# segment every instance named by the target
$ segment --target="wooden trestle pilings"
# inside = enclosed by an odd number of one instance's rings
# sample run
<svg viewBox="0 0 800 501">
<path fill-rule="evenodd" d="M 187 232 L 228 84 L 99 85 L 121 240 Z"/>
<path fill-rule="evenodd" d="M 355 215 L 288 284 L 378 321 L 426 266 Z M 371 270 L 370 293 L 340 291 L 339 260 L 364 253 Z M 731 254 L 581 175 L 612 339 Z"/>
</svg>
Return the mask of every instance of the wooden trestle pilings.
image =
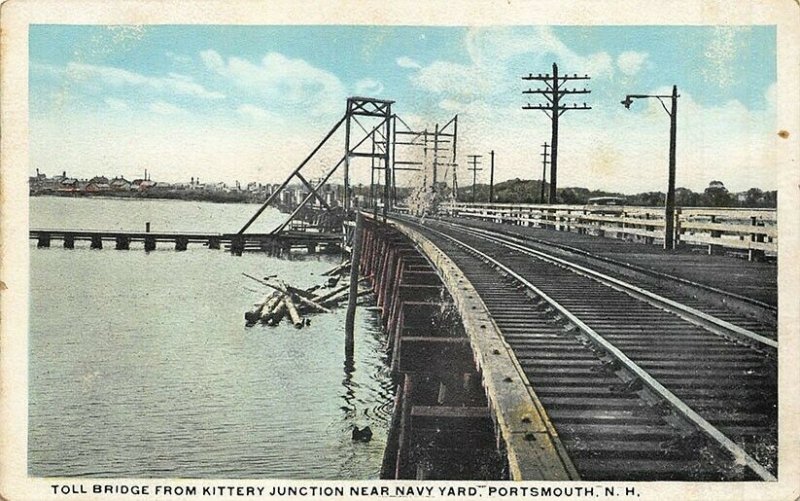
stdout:
<svg viewBox="0 0 800 501">
<path fill-rule="evenodd" d="M 145 252 L 155 250 L 158 244 L 173 244 L 176 251 L 184 251 L 188 249 L 189 244 L 201 244 L 210 249 L 220 249 L 224 244 L 233 254 L 240 255 L 245 251 L 263 251 L 275 256 L 287 255 L 292 249 L 301 248 L 313 253 L 319 249 L 340 250 L 343 235 L 335 233 L 288 231 L 277 234 L 220 234 L 149 232 L 74 230 L 40 229 L 31 229 L 29 234 L 31 240 L 37 240 L 37 248 L 49 248 L 52 240 L 62 240 L 64 249 L 74 249 L 76 241 L 89 241 L 91 249 L 102 249 L 105 241 L 114 243 L 115 250 L 129 250 L 132 242 L 143 242 Z"/>
<path fill-rule="evenodd" d="M 455 279 L 451 271 L 443 273 L 442 263 L 432 259 L 400 224 L 385 225 L 365 217 L 361 251 L 360 272 L 372 283 L 387 335 L 387 346 L 397 390 L 393 417 L 380 475 L 387 479 L 551 479 L 575 479 L 577 475 L 552 428 L 520 375 L 521 369 L 497 337 L 492 319 L 476 319 L 469 309 L 478 308 L 473 291 L 464 277 Z"/>
</svg>

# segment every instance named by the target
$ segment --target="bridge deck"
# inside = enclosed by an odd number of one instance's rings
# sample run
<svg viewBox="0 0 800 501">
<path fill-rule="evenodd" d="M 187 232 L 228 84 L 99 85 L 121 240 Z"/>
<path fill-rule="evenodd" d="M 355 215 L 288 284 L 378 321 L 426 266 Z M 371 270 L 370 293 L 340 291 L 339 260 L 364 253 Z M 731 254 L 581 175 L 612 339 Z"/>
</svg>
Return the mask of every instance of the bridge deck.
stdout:
<svg viewBox="0 0 800 501">
<path fill-rule="evenodd" d="M 613 250 L 637 247 L 634 243 L 488 223 L 494 236 L 431 220 L 421 225 L 411 218 L 400 218 L 397 227 L 412 238 L 442 276 L 469 335 L 471 318 L 477 320 L 471 343 L 490 407 L 499 423 L 517 424 L 519 418 L 501 419 L 524 404 L 542 409 L 539 421 L 553 425 L 550 454 L 526 455 L 526 448 L 515 441 L 519 434 L 510 426 L 498 428 L 507 445 L 510 470 L 515 479 L 555 479 L 538 464 L 566 464 L 585 480 L 774 480 L 778 454 L 759 455 L 761 450 L 777 451 L 777 390 L 774 331 L 768 338 L 769 325 L 731 311 L 706 312 L 711 306 L 701 304 L 687 291 L 679 302 L 656 294 L 641 299 L 642 283 L 605 280 L 584 264 L 593 258 L 567 260 L 557 248 L 541 252 L 542 241 L 523 244 L 496 237 L 498 230 L 571 245 L 620 259 L 629 256 Z M 657 262 L 672 257 L 642 245 L 642 254 Z M 518 376 L 528 390 L 528 395 L 507 393 Z M 683 256 L 716 263 L 718 258 L 678 252 Z M 722 264 L 757 267 L 729 257 Z M 743 332 L 758 343 L 743 342 L 736 334 Z M 483 344 L 497 333 L 498 347 Z M 702 316 L 715 324 L 709 328 L 696 320 Z M 507 376 L 493 385 L 493 373 Z M 743 459 L 744 468 L 730 457 Z M 506 352 L 510 361 L 499 356 Z"/>
<path fill-rule="evenodd" d="M 700 254 L 689 249 L 666 251 L 658 246 L 631 242 L 624 240 L 539 228 L 520 226 L 468 219 L 449 219 L 460 223 L 522 237 L 544 240 L 552 243 L 574 247 L 591 254 L 643 268 L 659 273 L 667 274 L 757 300 L 773 306 L 777 306 L 777 267 L 774 263 L 749 261 L 728 256 Z"/>
</svg>

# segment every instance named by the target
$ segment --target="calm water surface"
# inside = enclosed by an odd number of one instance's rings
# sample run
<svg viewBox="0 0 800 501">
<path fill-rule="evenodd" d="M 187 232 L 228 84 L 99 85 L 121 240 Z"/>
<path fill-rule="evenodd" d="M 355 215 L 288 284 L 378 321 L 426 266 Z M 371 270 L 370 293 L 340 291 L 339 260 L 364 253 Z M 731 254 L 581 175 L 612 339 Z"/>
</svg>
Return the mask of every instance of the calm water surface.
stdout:
<svg viewBox="0 0 800 501">
<path fill-rule="evenodd" d="M 321 283 L 321 273 L 339 262 L 340 257 L 301 255 L 290 262 L 253 253 L 238 257 L 196 245 L 179 254 L 168 246 L 149 253 L 133 245 L 130 251 L 88 250 L 88 242 L 76 242 L 75 250 L 64 250 L 56 240 L 50 249 L 31 248 L 31 285 L 29 423 L 29 472 L 35 476 L 377 479 L 390 416 L 393 394 L 381 348 L 383 341 L 375 312 L 360 307 L 357 316 L 355 371 L 345 372 L 343 357 L 344 308 L 312 317 L 312 325 L 298 331 L 289 325 L 244 327 L 243 312 L 266 294 L 264 288 L 242 276 L 242 271 L 257 276 L 276 274 L 298 287 Z M 153 231 L 172 230 L 228 232 L 237 230 L 257 208 L 251 205 L 166 201 L 35 197 L 31 198 L 30 227 L 141 230 L 149 220 Z M 371 443 L 352 443 L 349 433 L 353 425 L 370 425 L 375 434 Z M 279 213 L 267 211 L 255 231 L 267 230 L 283 219 Z"/>
</svg>

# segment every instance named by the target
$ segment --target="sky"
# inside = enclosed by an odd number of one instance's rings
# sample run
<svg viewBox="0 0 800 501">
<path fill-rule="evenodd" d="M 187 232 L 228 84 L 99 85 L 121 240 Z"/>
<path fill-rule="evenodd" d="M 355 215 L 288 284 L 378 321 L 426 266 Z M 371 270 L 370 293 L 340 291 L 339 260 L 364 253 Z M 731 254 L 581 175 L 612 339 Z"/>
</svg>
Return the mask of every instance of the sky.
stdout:
<svg viewBox="0 0 800 501">
<path fill-rule="evenodd" d="M 393 111 L 413 128 L 433 128 L 458 114 L 459 185 L 465 186 L 467 155 L 495 153 L 495 180 L 539 178 L 541 144 L 550 140 L 550 120 L 542 111 L 521 109 L 544 100 L 521 92 L 531 87 L 521 76 L 550 72 L 555 61 L 561 73 L 588 74 L 590 94 L 578 97 L 593 109 L 562 114 L 559 138 L 559 186 L 578 186 L 631 193 L 666 190 L 669 118 L 656 99 L 638 100 L 627 111 L 619 102 L 628 94 L 667 94 L 678 85 L 677 185 L 699 191 L 717 179 L 733 191 L 776 188 L 776 32 L 774 26 L 499 26 L 495 27 L 379 26 L 232 26 L 198 25 L 104 26 L 33 25 L 29 37 L 29 81 L 30 171 L 87 178 L 97 175 L 142 177 L 145 168 L 156 181 L 179 182 L 194 177 L 204 182 L 281 182 L 344 114 L 346 97 L 355 95 L 394 100 Z M 344 139 L 339 132 L 308 166 L 318 176 L 343 155 Z M 354 162 L 353 184 L 368 183 L 368 164 Z M 397 177 L 400 185 L 419 181 L 408 174 Z M 479 173 L 479 181 L 488 182 L 487 169 Z"/>
</svg>

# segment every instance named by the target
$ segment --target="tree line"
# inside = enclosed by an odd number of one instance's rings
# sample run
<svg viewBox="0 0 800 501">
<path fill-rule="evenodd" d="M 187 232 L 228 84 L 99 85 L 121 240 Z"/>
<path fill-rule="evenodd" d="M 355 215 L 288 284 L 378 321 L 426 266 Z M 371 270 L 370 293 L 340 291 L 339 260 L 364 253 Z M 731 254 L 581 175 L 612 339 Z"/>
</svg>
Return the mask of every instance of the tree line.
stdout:
<svg viewBox="0 0 800 501">
<path fill-rule="evenodd" d="M 698 193 L 683 187 L 676 189 L 676 205 L 686 207 L 726 207 L 773 208 L 777 207 L 777 190 L 766 191 L 755 187 L 743 192 L 735 193 L 729 192 L 721 181 L 712 181 L 704 191 Z M 615 192 L 577 187 L 557 188 L 557 203 L 580 205 L 588 203 L 589 199 L 599 197 L 617 197 L 625 200 L 625 205 L 650 206 L 665 206 L 666 196 L 665 192 L 644 192 L 631 195 Z M 515 179 L 497 183 L 494 187 L 494 203 L 541 203 L 542 183 L 538 180 L 528 180 Z M 485 203 L 489 201 L 489 186 L 484 183 L 475 186 L 475 201 Z M 472 185 L 459 188 L 458 196 L 459 202 L 469 202 L 473 201 Z M 545 182 L 544 193 L 548 193 L 549 184 Z"/>
</svg>

